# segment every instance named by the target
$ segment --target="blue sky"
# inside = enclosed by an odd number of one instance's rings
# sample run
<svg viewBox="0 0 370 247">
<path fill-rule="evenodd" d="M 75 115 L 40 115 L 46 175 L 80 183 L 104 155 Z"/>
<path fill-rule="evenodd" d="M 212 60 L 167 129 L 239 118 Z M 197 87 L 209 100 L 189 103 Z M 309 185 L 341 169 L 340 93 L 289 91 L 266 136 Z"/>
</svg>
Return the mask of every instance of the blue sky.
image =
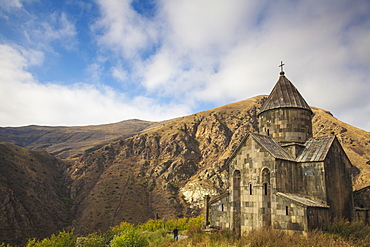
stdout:
<svg viewBox="0 0 370 247">
<path fill-rule="evenodd" d="M 191 114 L 270 92 L 279 77 L 279 61 L 284 61 L 286 75 L 299 90 L 309 104 L 332 112 L 338 119 L 365 130 L 370 131 L 370 0 L 300 1 L 190 0 L 83 0 L 0 0 L 0 126 L 49 125 L 86 125 L 111 123 L 134 118 L 153 121 L 158 121 Z"/>
</svg>

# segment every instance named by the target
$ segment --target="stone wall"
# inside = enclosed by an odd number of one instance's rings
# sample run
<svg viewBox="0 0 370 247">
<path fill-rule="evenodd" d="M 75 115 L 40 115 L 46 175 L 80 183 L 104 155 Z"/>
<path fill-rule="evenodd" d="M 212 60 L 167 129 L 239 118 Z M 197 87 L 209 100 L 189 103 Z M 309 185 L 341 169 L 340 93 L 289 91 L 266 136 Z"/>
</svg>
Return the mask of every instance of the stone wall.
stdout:
<svg viewBox="0 0 370 247">
<path fill-rule="evenodd" d="M 213 227 L 225 229 L 229 229 L 231 227 L 229 218 L 230 220 L 231 209 L 229 200 L 229 196 L 227 196 L 223 198 L 214 202 L 211 201 L 210 210 L 210 225 Z"/>
<path fill-rule="evenodd" d="M 263 135 L 271 136 L 280 142 L 299 142 L 303 143 L 311 137 L 312 137 L 312 120 L 311 111 L 303 109 L 297 108 L 280 108 L 267 111 L 260 114 L 259 119 L 259 133 Z"/>
<path fill-rule="evenodd" d="M 237 223 L 236 219 L 240 218 L 240 224 L 241 232 L 247 231 L 265 226 L 271 225 L 271 195 L 275 190 L 275 173 L 273 172 L 275 164 L 275 158 L 263 148 L 252 138 L 248 138 L 230 164 L 230 173 L 231 177 L 236 171 L 240 171 L 241 175 L 240 190 L 240 196 L 238 199 L 235 195 L 236 186 L 233 182 L 230 188 L 231 193 L 232 213 L 235 216 L 231 216 L 231 223 L 234 228 Z M 240 204 L 240 208 L 236 206 Z"/>
<path fill-rule="evenodd" d="M 276 229 L 286 230 L 305 231 L 308 229 L 307 220 L 307 211 L 306 207 L 304 207 L 291 201 L 291 200 L 284 198 L 285 197 L 276 196 L 277 205 L 276 206 L 276 210 L 273 219 L 273 227 Z"/>
<path fill-rule="evenodd" d="M 344 218 L 349 220 L 353 219 L 354 210 L 353 201 L 352 182 L 350 174 L 351 163 L 350 162 L 337 139 L 335 139 L 333 144 L 325 160 L 325 179 L 327 199 L 327 203 L 330 207 L 330 217 L 333 221 L 336 218 Z"/>
</svg>

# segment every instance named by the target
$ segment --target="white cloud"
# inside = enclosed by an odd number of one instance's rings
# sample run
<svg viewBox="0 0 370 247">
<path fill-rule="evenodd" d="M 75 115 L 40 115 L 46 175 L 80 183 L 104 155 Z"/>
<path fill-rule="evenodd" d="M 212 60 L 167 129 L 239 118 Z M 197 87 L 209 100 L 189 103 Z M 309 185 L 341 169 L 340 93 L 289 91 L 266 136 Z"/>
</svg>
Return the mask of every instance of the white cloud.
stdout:
<svg viewBox="0 0 370 247">
<path fill-rule="evenodd" d="M 54 51 L 51 44 L 52 42 L 56 42 L 63 47 L 68 50 L 72 49 L 76 46 L 77 42 L 76 35 L 77 34 L 75 26 L 68 18 L 66 13 L 62 12 L 53 12 L 52 14 L 41 17 L 27 12 L 29 18 L 24 25 L 24 31 L 25 37 L 28 39 L 28 43 L 33 45 L 39 49 Z"/>
<path fill-rule="evenodd" d="M 194 1 L 182 0 L 180 1 L 162 1 L 163 9 L 161 14 L 166 18 L 166 22 L 170 31 L 169 37 L 177 45 L 183 49 L 192 50 L 212 49 L 216 48 L 220 49 L 225 48 L 236 42 L 246 30 L 243 24 L 244 18 L 252 15 L 250 5 L 255 5 L 244 1 L 222 1 L 218 0 L 214 1 L 206 0 Z"/>
<path fill-rule="evenodd" d="M 9 10 L 13 8 L 21 8 L 22 6 L 21 2 L 18 0 L 3 0 L 2 3 L 2 8 L 7 9 L 5 10 Z"/>
<path fill-rule="evenodd" d="M 130 0 L 97 0 L 101 8 L 102 18 L 94 24 L 93 29 L 99 34 L 98 39 L 99 43 L 115 51 L 119 51 L 124 57 L 134 58 L 138 58 L 138 53 L 143 52 L 151 48 L 151 44 L 156 43 L 157 26 L 134 11 L 130 5 Z"/>
<path fill-rule="evenodd" d="M 5 45 L 0 45 L 0 56 L 5 59 L 0 62 L 0 126 L 16 126 L 32 124 L 47 125 L 81 125 L 98 124 L 116 122 L 126 119 L 135 118 L 154 120 L 161 120 L 172 117 L 175 110 L 180 115 L 189 113 L 189 109 L 185 106 L 181 105 L 158 105 L 156 100 L 141 96 L 135 98 L 130 100 L 123 94 L 116 93 L 111 88 L 104 86 L 97 86 L 81 83 L 77 83 L 71 86 L 62 86 L 50 83 L 48 84 L 42 84 L 36 81 L 32 75 L 26 70 L 28 66 L 28 60 L 15 48 Z"/>
<path fill-rule="evenodd" d="M 93 83 L 99 83 L 103 70 L 100 64 L 98 63 L 92 63 L 87 66 L 86 71 L 88 75 L 89 78 L 87 79 Z"/>
<path fill-rule="evenodd" d="M 116 67 L 112 67 L 112 68 L 111 72 L 113 77 L 118 80 L 122 82 L 126 81 L 128 78 L 128 73 L 120 66 Z"/>
</svg>

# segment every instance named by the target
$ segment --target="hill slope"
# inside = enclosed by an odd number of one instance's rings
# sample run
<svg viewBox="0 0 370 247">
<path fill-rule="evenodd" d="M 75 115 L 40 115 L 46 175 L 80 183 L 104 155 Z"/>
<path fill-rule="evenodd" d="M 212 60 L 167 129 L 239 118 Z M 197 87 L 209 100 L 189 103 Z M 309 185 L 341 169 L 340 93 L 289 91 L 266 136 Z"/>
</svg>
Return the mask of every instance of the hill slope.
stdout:
<svg viewBox="0 0 370 247">
<path fill-rule="evenodd" d="M 35 150 L 45 150 L 52 154 L 57 155 L 62 158 L 76 158 L 87 152 L 95 150 L 108 143 L 120 139 L 127 138 L 146 129 L 154 127 L 161 123 L 138 120 L 134 119 L 112 124 L 71 127 L 60 127 L 34 126 L 36 125 L 21 127 L 0 127 L 0 141 L 12 143 L 22 147 L 24 147 Z"/>
<path fill-rule="evenodd" d="M 0 143 L 0 241 L 9 242 L 15 244 L 23 244 L 26 239 L 32 237 L 43 238 L 55 233 L 62 228 L 70 225 L 68 205 L 69 201 L 66 188 L 62 186 L 67 181 L 63 174 L 66 168 L 65 164 L 51 155 L 43 151 L 33 151 L 7 143 Z"/>
</svg>

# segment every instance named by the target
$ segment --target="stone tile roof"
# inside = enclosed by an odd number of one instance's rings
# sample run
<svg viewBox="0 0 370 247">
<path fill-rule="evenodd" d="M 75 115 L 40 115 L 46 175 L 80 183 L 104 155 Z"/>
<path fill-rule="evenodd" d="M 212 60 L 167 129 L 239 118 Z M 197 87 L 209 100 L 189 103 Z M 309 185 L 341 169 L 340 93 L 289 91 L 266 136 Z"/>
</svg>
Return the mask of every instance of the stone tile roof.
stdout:
<svg viewBox="0 0 370 247">
<path fill-rule="evenodd" d="M 335 138 L 333 135 L 329 137 L 310 138 L 305 144 L 305 148 L 297 159 L 296 161 L 299 162 L 314 162 L 323 161 L 326 157 L 331 146 Z"/>
<path fill-rule="evenodd" d="M 211 197 L 210 202 L 209 200 L 209 204 L 213 204 L 222 199 L 228 196 L 229 194 L 229 192 L 227 191 L 224 192 L 216 196 Z"/>
<path fill-rule="evenodd" d="M 256 133 L 250 133 L 244 137 L 240 144 L 230 157 L 229 161 L 235 156 L 245 140 L 249 137 L 251 137 L 271 154 L 274 158 L 296 162 L 317 162 L 324 161 L 327 155 L 329 150 L 332 145 L 335 138 L 334 136 L 326 137 L 310 138 L 304 145 L 305 147 L 300 155 L 296 159 L 283 149 L 272 137 L 263 135 Z"/>
<path fill-rule="evenodd" d="M 255 133 L 250 133 L 251 136 L 262 146 L 275 158 L 294 161 L 296 160 L 288 153 L 275 141 L 274 141 L 272 137 L 259 134 Z"/>
<path fill-rule="evenodd" d="M 317 207 L 326 208 L 330 208 L 329 206 L 324 203 L 318 202 L 302 196 L 300 195 L 287 193 L 277 192 L 276 195 L 279 196 L 286 198 L 294 202 L 302 205 L 308 207 Z"/>
<path fill-rule="evenodd" d="M 284 72 L 282 72 L 278 81 L 274 87 L 266 101 L 260 110 L 259 114 L 268 110 L 279 108 L 292 108 L 290 107 L 297 108 L 306 109 L 312 112 L 311 108 L 309 106 L 305 100 L 301 95 L 294 85 L 284 76 Z"/>
</svg>

